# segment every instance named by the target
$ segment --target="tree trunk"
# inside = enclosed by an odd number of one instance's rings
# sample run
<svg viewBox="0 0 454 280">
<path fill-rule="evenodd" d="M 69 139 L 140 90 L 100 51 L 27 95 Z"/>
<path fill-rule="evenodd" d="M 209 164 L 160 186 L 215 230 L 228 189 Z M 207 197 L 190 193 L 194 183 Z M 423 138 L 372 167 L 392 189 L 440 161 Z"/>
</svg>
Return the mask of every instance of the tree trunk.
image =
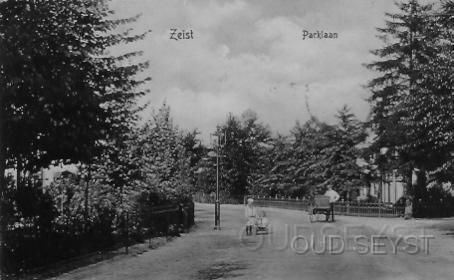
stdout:
<svg viewBox="0 0 454 280">
<path fill-rule="evenodd" d="M 409 65 L 409 95 L 413 97 L 414 89 L 414 80 L 415 82 L 414 75 L 414 54 L 413 49 L 410 50 Z M 405 192 L 407 195 L 414 196 L 414 189 L 412 184 L 413 170 L 414 168 L 413 163 L 410 163 L 409 170 L 408 184 L 407 184 Z M 409 37 L 410 44 L 413 44 L 414 38 L 413 22 L 413 18 L 415 11 L 415 4 L 416 4 L 414 0 L 412 0 L 410 4 L 411 4 L 411 21 L 409 27 L 409 33 L 410 39 Z"/>
</svg>

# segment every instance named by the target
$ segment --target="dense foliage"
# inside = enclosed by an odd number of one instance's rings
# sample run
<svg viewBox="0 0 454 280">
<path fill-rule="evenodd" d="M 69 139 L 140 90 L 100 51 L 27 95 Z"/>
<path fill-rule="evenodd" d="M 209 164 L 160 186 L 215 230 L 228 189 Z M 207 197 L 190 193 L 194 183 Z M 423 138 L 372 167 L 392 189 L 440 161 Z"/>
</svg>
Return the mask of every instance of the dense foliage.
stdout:
<svg viewBox="0 0 454 280">
<path fill-rule="evenodd" d="M 0 93 L 1 99 L 0 116 L 0 173 L 4 174 L 7 168 L 14 170 L 15 176 L 7 179 L 2 176 L 0 192 L 1 196 L 1 260 L 2 270 L 16 271 L 114 245 L 116 236 L 123 236 L 126 229 L 139 234 L 146 218 L 143 210 L 155 206 L 188 200 L 191 164 L 188 159 L 193 151 L 183 144 L 191 140 L 191 135 L 184 136 L 172 123 L 168 107 L 164 106 L 143 126 L 139 124 L 137 99 L 145 94 L 144 85 L 149 79 L 140 74 L 149 64 L 140 60 L 140 52 L 131 50 L 115 55 L 110 54 L 113 47 L 124 46 L 143 38 L 146 34 L 133 34 L 126 26 L 138 18 L 117 19 L 109 9 L 107 1 L 82 0 L 66 1 L 0 1 Z M 40 169 L 59 163 L 74 163 L 77 168 L 76 173 L 66 172 L 48 186 L 43 186 Z M 51 250 L 52 240 L 57 248 Z"/>
<path fill-rule="evenodd" d="M 108 55 L 109 47 L 130 42 L 140 39 L 144 34 L 132 36 L 129 32 L 117 34 L 116 28 L 136 19 L 116 20 L 107 19 L 110 12 L 105 1 L 78 0 L 65 2 L 51 1 L 1 1 L 0 27 L 2 54 L 1 74 L 3 95 L 2 110 L 4 115 L 3 122 L 6 157 L 9 167 L 14 166 L 19 170 L 34 171 L 39 168 L 48 166 L 53 160 L 64 160 L 76 162 L 88 160 L 99 152 L 100 140 L 107 139 L 109 135 L 118 133 L 131 116 L 130 112 L 135 109 L 135 100 L 144 93 L 140 91 L 139 85 L 148 79 L 137 79 L 136 74 L 146 67 L 148 63 L 133 63 L 130 59 L 139 54 L 134 52 L 113 56 Z"/>
<path fill-rule="evenodd" d="M 454 126 L 452 109 L 454 105 L 453 92 L 453 49 L 453 20 L 452 15 L 453 1 L 443 1 L 439 3 L 421 4 L 415 0 L 398 2 L 399 13 L 387 14 L 386 27 L 377 29 L 386 46 L 373 52 L 377 57 L 377 61 L 371 63 L 367 66 L 376 71 L 379 75 L 368 84 L 373 94 L 370 100 L 372 105 L 372 126 L 377 136 L 375 144 L 376 150 L 385 147 L 390 148 L 399 158 L 396 166 L 405 176 L 407 184 L 410 188 L 412 171 L 416 168 L 419 175 L 417 188 L 424 188 L 429 180 L 452 180 L 452 153 L 454 146 L 453 130 Z M 417 194 L 422 193 L 408 188 L 409 193 Z"/>
</svg>

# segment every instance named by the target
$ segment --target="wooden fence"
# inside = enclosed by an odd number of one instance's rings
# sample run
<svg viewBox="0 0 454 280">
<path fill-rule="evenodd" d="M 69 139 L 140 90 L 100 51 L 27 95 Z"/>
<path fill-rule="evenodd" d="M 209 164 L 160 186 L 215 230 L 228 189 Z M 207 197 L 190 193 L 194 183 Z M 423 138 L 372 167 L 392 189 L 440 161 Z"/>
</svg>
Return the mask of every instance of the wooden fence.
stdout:
<svg viewBox="0 0 454 280">
<path fill-rule="evenodd" d="M 110 251 L 124 248 L 126 254 L 130 245 L 158 236 L 177 235 L 182 232 L 187 232 L 194 223 L 194 202 L 190 202 L 152 207 L 141 213 L 124 213 L 123 221 L 114 232 L 106 227 L 104 232 L 99 232 L 83 234 L 76 234 L 53 232 L 42 234 L 36 233 L 32 227 L 5 232 L 8 236 L 7 240 L 14 240 L 15 244 L 10 245 L 4 242 L 0 249 L 4 255 L 2 259 L 0 273 L 1 278 L 9 276 L 14 277 L 19 272 L 28 274 L 44 272 L 75 263 L 100 255 L 105 254 Z"/>
</svg>

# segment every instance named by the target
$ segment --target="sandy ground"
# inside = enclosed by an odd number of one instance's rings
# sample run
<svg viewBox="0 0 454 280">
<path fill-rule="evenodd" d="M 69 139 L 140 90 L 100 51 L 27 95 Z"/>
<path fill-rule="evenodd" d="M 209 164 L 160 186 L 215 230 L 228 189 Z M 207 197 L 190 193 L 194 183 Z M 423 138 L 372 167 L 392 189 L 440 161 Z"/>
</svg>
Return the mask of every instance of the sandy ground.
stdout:
<svg viewBox="0 0 454 280">
<path fill-rule="evenodd" d="M 64 280 L 89 279 L 246 279 L 431 279 L 452 279 L 454 272 L 454 239 L 452 233 L 454 229 L 454 219 L 430 220 L 419 220 L 385 219 L 337 216 L 334 223 L 317 222 L 310 223 L 307 213 L 301 211 L 265 208 L 271 223 L 270 233 L 261 235 L 245 236 L 242 231 L 245 220 L 243 206 L 223 205 L 221 209 L 221 231 L 213 231 L 213 205 L 196 204 L 196 225 L 191 232 L 163 246 L 136 256 L 124 256 L 72 271 L 54 278 Z"/>
</svg>

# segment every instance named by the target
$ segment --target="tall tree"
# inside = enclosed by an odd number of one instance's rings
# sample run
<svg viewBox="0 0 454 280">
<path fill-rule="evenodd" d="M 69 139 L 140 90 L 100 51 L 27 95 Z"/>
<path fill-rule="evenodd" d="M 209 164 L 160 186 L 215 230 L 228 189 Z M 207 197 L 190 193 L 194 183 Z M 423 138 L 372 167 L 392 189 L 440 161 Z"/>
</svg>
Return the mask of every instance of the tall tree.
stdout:
<svg viewBox="0 0 454 280">
<path fill-rule="evenodd" d="M 237 197 L 254 192 L 258 185 L 259 173 L 264 167 L 260 159 L 266 149 L 266 145 L 270 140 L 270 133 L 269 128 L 258 121 L 257 114 L 251 110 L 246 110 L 239 118 L 230 114 L 225 122 L 219 126 L 216 132 L 217 136 L 220 137 L 219 142 L 221 147 L 220 151 L 221 159 L 221 188 L 232 196 Z"/>
<path fill-rule="evenodd" d="M 222 157 L 220 161 L 221 175 L 221 187 L 224 191 L 233 196 L 245 195 L 247 188 L 247 178 L 249 174 L 252 152 L 249 148 L 246 141 L 247 139 L 246 131 L 242 127 L 241 121 L 236 117 L 232 115 L 229 115 L 226 121 L 216 132 L 219 141 L 216 145 L 220 144 L 221 148 L 219 153 Z"/>
<path fill-rule="evenodd" d="M 295 183 L 295 179 L 294 172 L 296 168 L 294 166 L 295 160 L 294 162 L 295 155 L 292 143 L 288 137 L 279 134 L 271 143 L 273 149 L 269 150 L 265 150 L 260 159 L 260 164 L 262 167 L 259 171 L 257 182 L 259 186 L 258 190 L 254 192 L 254 194 L 265 195 L 294 195 L 301 196 L 303 192 Z"/>
<path fill-rule="evenodd" d="M 444 1 L 442 5 L 429 14 L 426 28 L 429 35 L 424 37 L 424 43 L 431 52 L 426 52 L 425 63 L 419 65 L 418 70 L 424 74 L 418 79 L 418 90 L 404 100 L 409 113 L 404 120 L 408 127 L 408 131 L 411 136 L 405 146 L 406 149 L 420 151 L 423 155 L 421 166 L 437 178 L 444 177 L 451 167 L 453 158 L 451 154 L 454 149 L 454 113 L 452 109 L 454 105 L 453 87 L 454 83 L 454 36 L 453 32 L 454 22 L 452 15 L 454 5 L 452 1 Z"/>
<path fill-rule="evenodd" d="M 377 71 L 380 75 L 369 83 L 372 94 L 370 101 L 372 105 L 372 114 L 371 123 L 378 136 L 376 143 L 377 150 L 381 147 L 390 147 L 398 151 L 409 171 L 413 170 L 413 166 L 423 167 L 425 163 L 436 158 L 429 153 L 430 145 L 415 145 L 415 141 L 420 136 L 422 131 L 416 133 L 413 129 L 411 106 L 415 105 L 414 100 L 426 92 L 424 85 L 427 74 L 424 65 L 431 62 L 431 58 L 437 51 L 431 43 L 436 35 L 430 27 L 432 23 L 431 13 L 433 9 L 433 4 L 423 5 L 416 0 L 410 0 L 397 3 L 399 13 L 387 13 L 386 27 L 377 29 L 380 37 L 385 43 L 384 47 L 372 52 L 380 59 L 368 65 L 370 69 Z M 406 177 L 407 181 L 411 184 L 411 172 Z"/>
<path fill-rule="evenodd" d="M 360 151 L 357 147 L 358 144 L 365 140 L 366 134 L 363 126 L 350 111 L 350 109 L 345 105 L 337 114 L 338 123 L 332 131 L 327 135 L 330 145 L 321 150 L 322 157 L 320 161 L 324 171 L 323 174 L 324 180 L 323 185 L 333 185 L 336 190 L 342 192 L 349 199 L 357 193 L 358 189 L 364 185 L 361 176 L 361 169 L 355 162 L 360 155 Z"/>
<path fill-rule="evenodd" d="M 137 148 L 143 156 L 140 164 L 146 190 L 158 193 L 164 199 L 184 199 L 188 197 L 191 189 L 191 173 L 190 158 L 187 157 L 187 152 L 184 145 L 184 137 L 182 133 L 174 124 L 170 114 L 170 107 L 165 104 L 163 104 L 147 123 L 143 126 L 139 132 L 139 138 Z"/>
<path fill-rule="evenodd" d="M 108 7 L 108 1 L 86 0 L 58 1 L 9 0 L 0 2 L 0 125 L 0 192 L 2 196 L 5 190 L 4 171 L 8 166 L 16 169 L 18 185 L 22 183 L 21 177 L 47 166 L 54 161 L 77 162 L 89 163 L 91 159 L 101 151 L 106 139 L 124 130 L 136 110 L 135 99 L 144 94 L 140 87 L 148 78 L 142 79 L 135 76 L 148 64 L 131 60 L 139 54 L 138 52 L 125 53 L 118 56 L 108 55 L 109 48 L 116 45 L 133 42 L 142 38 L 145 34 L 133 35 L 128 31 L 119 33 L 116 29 L 128 23 L 135 21 L 137 17 L 126 19 L 108 19 L 113 16 Z"/>
<path fill-rule="evenodd" d="M 189 132 L 184 133 L 182 137 L 182 143 L 184 150 L 184 156 L 188 161 L 188 168 L 190 185 L 194 187 L 197 183 L 200 173 L 205 171 L 203 166 L 202 161 L 205 157 L 207 151 L 206 147 L 202 144 L 198 138 L 198 135 L 201 133 L 196 129 Z"/>
<path fill-rule="evenodd" d="M 312 196 L 324 191 L 326 186 L 325 178 L 326 164 L 324 166 L 324 156 L 323 151 L 335 145 L 328 136 L 333 134 L 335 129 L 334 127 L 318 120 L 317 118 L 313 117 L 301 126 L 298 122 L 292 131 L 294 140 L 293 145 L 294 152 L 290 169 L 293 170 L 290 175 L 295 178 L 295 182 L 300 190 L 301 195 L 305 195 Z"/>
</svg>

